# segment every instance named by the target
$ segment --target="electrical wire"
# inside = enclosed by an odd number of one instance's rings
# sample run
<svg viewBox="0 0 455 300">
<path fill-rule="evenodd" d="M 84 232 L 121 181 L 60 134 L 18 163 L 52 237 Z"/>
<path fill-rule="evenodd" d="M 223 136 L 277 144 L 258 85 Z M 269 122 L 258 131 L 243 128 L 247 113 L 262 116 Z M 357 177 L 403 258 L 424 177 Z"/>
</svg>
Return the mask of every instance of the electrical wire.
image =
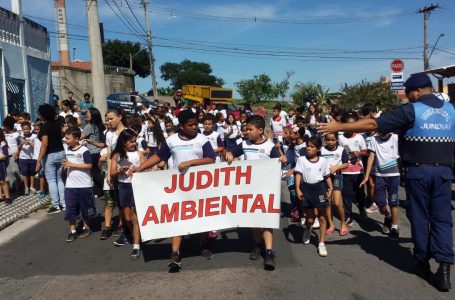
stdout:
<svg viewBox="0 0 455 300">
<path fill-rule="evenodd" d="M 137 30 L 132 26 L 131 25 L 127 19 L 127 23 L 126 24 L 123 20 L 109 3 L 107 0 L 104 0 L 104 1 L 114 13 L 125 26 L 132 32 L 136 32 L 136 36 L 140 39 L 145 40 Z M 114 4 L 118 7 L 115 1 L 114 0 Z M 131 26 L 130 28 L 128 25 L 128 23 Z"/>
<path fill-rule="evenodd" d="M 131 13 L 135 19 L 137 23 L 144 32 L 145 33 L 146 31 L 144 27 L 142 25 L 138 19 L 136 15 L 132 9 L 128 1 L 129 0 L 125 0 L 126 3 Z"/>
</svg>

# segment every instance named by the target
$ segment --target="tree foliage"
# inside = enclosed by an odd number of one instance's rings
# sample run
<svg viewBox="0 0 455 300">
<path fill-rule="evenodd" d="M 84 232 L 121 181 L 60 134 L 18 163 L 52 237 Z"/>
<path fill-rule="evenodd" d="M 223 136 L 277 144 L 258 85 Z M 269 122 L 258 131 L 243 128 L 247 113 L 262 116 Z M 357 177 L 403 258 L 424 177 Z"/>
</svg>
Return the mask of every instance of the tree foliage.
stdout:
<svg viewBox="0 0 455 300">
<path fill-rule="evenodd" d="M 237 86 L 237 90 L 244 100 L 256 103 L 261 101 L 272 100 L 278 97 L 285 98 L 289 89 L 289 78 L 294 74 L 288 71 L 286 79 L 282 81 L 277 83 L 273 83 L 271 79 L 268 75 L 264 74 L 256 75 L 249 79 L 244 79 L 237 82 L 234 84 Z"/>
<path fill-rule="evenodd" d="M 297 82 L 294 87 L 292 94 L 291 92 L 291 97 L 293 100 L 293 102 L 299 106 L 304 106 L 306 102 L 310 102 L 317 101 L 319 105 L 323 104 L 327 99 L 328 90 L 324 91 L 321 85 L 317 83 L 311 82 Z"/>
<path fill-rule="evenodd" d="M 117 39 L 113 40 L 108 40 L 103 46 L 103 54 L 104 64 L 112 66 L 116 66 L 120 67 L 129 68 L 130 66 L 130 54 L 134 56 L 133 59 L 133 69 L 137 75 L 143 78 L 147 77 L 150 73 L 150 68 L 149 57 L 146 49 L 142 48 L 139 42 L 134 43 L 129 41 L 123 41 Z"/>
<path fill-rule="evenodd" d="M 186 59 L 179 63 L 174 63 L 168 62 L 160 66 L 161 78 L 166 81 L 170 81 L 171 86 L 175 89 L 180 89 L 184 85 L 192 84 L 199 85 L 203 85 L 216 86 L 221 87 L 224 83 L 224 79 L 212 75 L 212 69 L 210 65 L 206 63 L 200 62 L 194 62 Z"/>
<path fill-rule="evenodd" d="M 397 104 L 397 98 L 395 94 L 391 91 L 388 83 L 384 82 L 369 82 L 365 80 L 360 81 L 362 82 L 352 85 L 344 84 L 341 90 L 342 94 L 339 98 L 337 102 L 343 106 L 348 109 L 353 109 L 365 103 L 374 103 L 382 109 L 388 109 Z"/>
<path fill-rule="evenodd" d="M 278 96 L 277 90 L 274 85 L 271 79 L 267 74 L 263 74 L 252 76 L 254 77 L 250 79 L 244 79 L 237 82 L 235 84 L 239 93 L 245 101 L 250 101 L 256 103 L 262 101 L 274 99 Z"/>
</svg>

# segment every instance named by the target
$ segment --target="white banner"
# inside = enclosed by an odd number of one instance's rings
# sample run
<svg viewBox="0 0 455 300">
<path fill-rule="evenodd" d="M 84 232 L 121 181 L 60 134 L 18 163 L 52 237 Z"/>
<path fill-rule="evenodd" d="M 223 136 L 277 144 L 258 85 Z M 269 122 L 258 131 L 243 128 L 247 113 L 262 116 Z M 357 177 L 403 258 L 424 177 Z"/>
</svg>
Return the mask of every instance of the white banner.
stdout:
<svg viewBox="0 0 455 300">
<path fill-rule="evenodd" d="M 192 167 L 182 174 L 175 170 L 135 173 L 132 180 L 135 202 L 142 241 L 237 227 L 279 228 L 281 193 L 281 165 L 277 158 L 268 160 L 236 161 L 231 164 L 223 163 Z"/>
</svg>

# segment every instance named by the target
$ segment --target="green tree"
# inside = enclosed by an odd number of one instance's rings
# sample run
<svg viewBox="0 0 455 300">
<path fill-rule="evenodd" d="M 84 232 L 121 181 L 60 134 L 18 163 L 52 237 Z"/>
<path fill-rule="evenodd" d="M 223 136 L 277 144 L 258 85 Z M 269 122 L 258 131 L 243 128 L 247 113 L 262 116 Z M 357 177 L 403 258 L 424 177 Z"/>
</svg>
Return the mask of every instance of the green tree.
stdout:
<svg viewBox="0 0 455 300">
<path fill-rule="evenodd" d="M 130 68 L 130 53 L 133 57 L 133 70 L 139 77 L 144 78 L 150 75 L 150 68 L 149 57 L 146 49 L 142 48 L 139 42 L 134 43 L 129 41 L 123 41 L 117 39 L 113 40 L 109 40 L 104 44 L 102 49 L 103 53 L 104 64 L 112 66 L 122 67 L 126 68 Z"/>
<path fill-rule="evenodd" d="M 237 82 L 234 84 L 237 86 L 237 90 L 244 100 L 249 101 L 253 103 L 257 103 L 261 101 L 270 100 L 275 98 L 279 95 L 278 90 L 276 84 L 274 84 L 269 76 L 265 74 L 257 75 L 250 79 L 244 79 Z"/>
<path fill-rule="evenodd" d="M 224 83 L 224 79 L 212 75 L 212 69 L 210 65 L 206 63 L 200 62 L 194 62 L 186 59 L 179 63 L 174 63 L 168 62 L 160 66 L 161 78 L 166 81 L 170 81 L 171 85 L 174 89 L 180 89 L 184 85 L 192 84 L 199 85 L 203 85 L 216 86 L 221 87 Z"/>
<path fill-rule="evenodd" d="M 291 76 L 295 74 L 295 71 L 291 70 L 290 70 L 286 72 L 286 78 L 282 81 L 278 83 L 275 84 L 275 88 L 277 96 L 281 97 L 282 102 L 283 101 L 287 94 L 289 89 L 289 81 Z"/>
<path fill-rule="evenodd" d="M 292 94 L 291 92 L 291 97 L 293 100 L 293 102 L 299 106 L 304 106 L 306 102 L 310 102 L 319 99 L 323 100 L 327 98 L 328 89 L 325 93 L 321 85 L 313 82 L 307 82 L 305 83 L 301 82 L 297 82 L 294 87 Z"/>
<path fill-rule="evenodd" d="M 344 84 L 341 89 L 342 95 L 338 99 L 338 103 L 344 106 L 348 109 L 353 109 L 365 103 L 374 103 L 381 107 L 381 109 L 388 109 L 397 104 L 397 98 L 395 94 L 391 91 L 388 83 L 382 82 L 369 82 L 365 80 L 360 81 L 362 82 L 352 85 Z"/>
</svg>

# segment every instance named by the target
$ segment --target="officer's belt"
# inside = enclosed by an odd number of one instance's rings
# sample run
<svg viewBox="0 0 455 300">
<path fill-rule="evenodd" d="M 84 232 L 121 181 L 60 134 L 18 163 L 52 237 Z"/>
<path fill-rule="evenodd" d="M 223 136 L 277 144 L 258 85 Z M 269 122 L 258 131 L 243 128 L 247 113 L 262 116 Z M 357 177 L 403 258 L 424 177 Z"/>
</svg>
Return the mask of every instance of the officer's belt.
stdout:
<svg viewBox="0 0 455 300">
<path fill-rule="evenodd" d="M 411 167 L 428 166 L 443 166 L 451 168 L 453 167 L 453 164 L 441 163 L 404 163 L 404 166 L 407 167 Z"/>
</svg>

